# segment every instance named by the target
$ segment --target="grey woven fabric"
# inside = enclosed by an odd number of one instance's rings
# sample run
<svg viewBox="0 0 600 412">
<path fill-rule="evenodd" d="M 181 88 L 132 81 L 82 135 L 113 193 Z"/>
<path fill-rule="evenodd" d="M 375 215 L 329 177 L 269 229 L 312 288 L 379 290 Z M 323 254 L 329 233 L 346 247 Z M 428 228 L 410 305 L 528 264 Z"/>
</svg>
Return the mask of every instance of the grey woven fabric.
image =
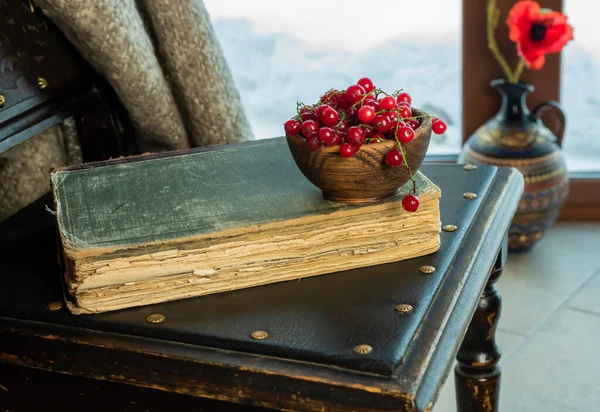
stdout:
<svg viewBox="0 0 600 412">
<path fill-rule="evenodd" d="M 138 146 L 144 151 L 161 151 L 181 148 L 252 140 L 253 136 L 230 72 L 214 33 L 208 14 L 201 0 L 138 0 L 139 10 L 134 0 L 35 0 L 43 12 L 50 17 L 77 47 L 85 58 L 107 77 L 127 109 L 137 129 Z"/>
<path fill-rule="evenodd" d="M 49 174 L 52 169 L 68 165 L 68 160 L 65 154 L 65 145 L 60 126 L 55 126 L 42 132 L 5 152 L 0 155 L 0 206 L 0 222 L 9 217 L 46 193 L 50 190 Z"/>
<path fill-rule="evenodd" d="M 232 77 L 214 32 L 207 12 L 201 0 L 170 0 L 166 1 L 148 0 L 138 0 L 145 10 L 156 39 L 158 56 L 172 81 L 176 99 L 178 100 L 182 115 L 187 125 L 191 144 L 197 146 L 228 143 L 253 139 L 250 126 L 248 122 Z"/>
<path fill-rule="evenodd" d="M 157 59 L 151 42 L 138 11 L 134 0 L 36 0 L 36 3 L 48 17 L 52 19 L 89 62 L 108 79 L 126 108 L 135 127 L 138 146 L 142 151 L 160 151 L 187 148 L 189 145 L 183 122 Z"/>
</svg>

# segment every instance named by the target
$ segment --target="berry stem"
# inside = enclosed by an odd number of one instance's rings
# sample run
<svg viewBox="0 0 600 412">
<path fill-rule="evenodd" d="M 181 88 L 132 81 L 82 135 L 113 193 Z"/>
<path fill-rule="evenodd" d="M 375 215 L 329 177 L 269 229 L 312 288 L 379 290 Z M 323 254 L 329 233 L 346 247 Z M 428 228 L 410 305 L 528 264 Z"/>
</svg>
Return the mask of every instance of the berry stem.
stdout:
<svg viewBox="0 0 600 412">
<path fill-rule="evenodd" d="M 408 165 L 406 157 L 406 153 L 401 143 L 398 138 L 397 134 L 399 126 L 399 122 L 396 122 L 395 130 L 394 133 L 394 137 L 397 143 L 400 152 L 402 156 L 403 162 L 409 174 L 410 180 L 412 181 L 413 185 L 412 193 L 416 194 L 416 181 L 413 176 L 412 172 L 409 166 Z M 396 114 L 398 118 L 399 116 L 399 111 L 400 110 L 396 109 Z"/>
</svg>

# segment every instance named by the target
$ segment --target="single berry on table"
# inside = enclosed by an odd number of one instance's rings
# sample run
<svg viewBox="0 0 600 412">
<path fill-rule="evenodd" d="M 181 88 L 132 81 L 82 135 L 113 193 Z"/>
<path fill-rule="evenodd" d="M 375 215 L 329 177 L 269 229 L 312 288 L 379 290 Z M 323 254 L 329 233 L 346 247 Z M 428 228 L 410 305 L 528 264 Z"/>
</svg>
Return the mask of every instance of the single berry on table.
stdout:
<svg viewBox="0 0 600 412">
<path fill-rule="evenodd" d="M 357 81 L 357 84 L 363 87 L 366 93 L 369 93 L 375 89 L 375 88 L 372 81 L 368 78 L 367 77 L 363 77 Z"/>
<path fill-rule="evenodd" d="M 383 110 L 391 110 L 396 108 L 397 107 L 397 103 L 393 96 L 385 96 L 381 98 L 380 97 L 379 102 L 380 108 Z"/>
<path fill-rule="evenodd" d="M 297 136 L 299 132 L 300 134 L 301 128 L 301 124 L 298 120 L 294 119 L 289 119 L 291 120 L 286 121 L 284 125 L 285 132 L 289 135 L 292 136 Z"/>
<path fill-rule="evenodd" d="M 309 135 L 306 139 L 305 143 L 308 148 L 312 150 L 316 150 L 322 147 L 322 143 L 319 139 L 318 137 L 318 133 L 314 132 L 313 133 Z"/>
<path fill-rule="evenodd" d="M 434 118 L 432 122 L 432 131 L 437 134 L 443 134 L 447 130 L 447 126 L 445 122 L 437 118 Z"/>
<path fill-rule="evenodd" d="M 410 95 L 404 91 L 397 96 L 397 99 L 396 99 L 398 103 L 403 102 L 410 104 L 412 103 L 412 99 Z"/>
<path fill-rule="evenodd" d="M 385 158 L 385 162 L 388 166 L 395 167 L 401 166 L 403 162 L 403 158 L 402 155 L 398 149 L 394 147 L 394 148 L 389 151 L 386 155 Z"/>
<path fill-rule="evenodd" d="M 318 120 L 326 126 L 327 126 L 331 127 L 336 125 L 339 121 L 339 116 L 338 112 L 334 109 L 329 106 L 322 110 L 321 115 L 318 119 Z"/>
<path fill-rule="evenodd" d="M 384 114 L 376 115 L 372 123 L 375 127 L 376 132 L 379 133 L 384 133 L 389 130 L 390 130 L 391 126 L 391 124 L 390 120 L 388 116 Z"/>
<path fill-rule="evenodd" d="M 346 100 L 351 104 L 355 104 L 356 103 L 362 99 L 365 93 L 365 89 L 361 85 L 357 84 L 353 84 L 346 89 L 345 96 Z"/>
<path fill-rule="evenodd" d="M 352 126 L 347 130 L 346 137 L 346 142 L 351 144 L 352 145 L 357 147 L 361 146 L 364 142 L 365 138 L 365 133 L 363 129 L 357 126 Z"/>
<path fill-rule="evenodd" d="M 415 212 L 418 210 L 419 204 L 419 200 L 417 196 L 411 194 L 407 194 L 402 200 L 402 204 L 404 209 L 409 212 Z"/>
<path fill-rule="evenodd" d="M 344 158 L 349 158 L 353 156 L 356 152 L 356 147 L 348 143 L 343 143 L 340 147 L 339 152 L 340 156 Z"/>
<path fill-rule="evenodd" d="M 399 127 L 396 133 L 396 136 L 399 141 L 404 144 L 409 143 L 414 139 L 414 133 L 413 129 L 408 126 L 402 126 L 404 127 Z"/>
<path fill-rule="evenodd" d="M 324 127 L 318 130 L 318 137 L 320 141 L 327 145 L 330 145 L 333 141 L 335 137 L 335 133 L 332 128 L 326 127 Z"/>
<path fill-rule="evenodd" d="M 306 137 L 307 137 L 313 133 L 318 131 L 319 127 L 318 123 L 314 120 L 305 120 L 301 127 L 302 134 Z"/>
<path fill-rule="evenodd" d="M 316 120 L 316 117 L 311 108 L 305 107 L 301 109 L 300 110 L 300 116 L 302 121 L 304 122 L 308 120 Z"/>
<path fill-rule="evenodd" d="M 364 106 L 357 110 L 357 116 L 360 122 L 366 124 L 370 124 L 373 120 L 375 117 L 375 111 L 373 107 L 369 106 Z"/>
</svg>

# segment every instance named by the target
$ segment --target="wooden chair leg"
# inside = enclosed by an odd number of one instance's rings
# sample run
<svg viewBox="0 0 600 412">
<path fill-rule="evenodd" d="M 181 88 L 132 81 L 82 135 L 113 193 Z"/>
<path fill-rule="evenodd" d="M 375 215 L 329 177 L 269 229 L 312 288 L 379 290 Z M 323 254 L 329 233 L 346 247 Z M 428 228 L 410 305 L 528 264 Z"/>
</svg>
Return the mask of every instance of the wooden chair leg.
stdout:
<svg viewBox="0 0 600 412">
<path fill-rule="evenodd" d="M 501 354 L 495 340 L 495 333 L 501 310 L 501 298 L 495 284 L 501 275 L 506 259 L 507 248 L 505 242 L 492 271 L 457 356 L 458 363 L 455 369 L 455 377 L 457 408 L 458 412 L 497 412 L 499 407 L 500 373 L 499 361 Z"/>
</svg>

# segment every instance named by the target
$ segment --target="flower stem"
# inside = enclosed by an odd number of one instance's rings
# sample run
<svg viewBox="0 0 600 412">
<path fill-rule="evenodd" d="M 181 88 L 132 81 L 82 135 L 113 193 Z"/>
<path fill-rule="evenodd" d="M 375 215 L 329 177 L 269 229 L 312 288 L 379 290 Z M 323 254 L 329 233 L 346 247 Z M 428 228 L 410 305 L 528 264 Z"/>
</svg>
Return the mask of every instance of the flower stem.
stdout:
<svg viewBox="0 0 600 412">
<path fill-rule="evenodd" d="M 495 32 L 500 18 L 500 11 L 496 6 L 496 0 L 488 0 L 487 11 L 487 27 L 488 47 L 499 64 L 509 82 L 513 83 L 517 82 L 514 79 L 515 75 L 513 73 L 506 60 L 499 49 L 495 36 Z"/>
<path fill-rule="evenodd" d="M 524 70 L 525 66 L 525 60 L 521 58 L 520 58 L 516 69 L 513 78 L 513 83 L 517 83 L 519 80 Z"/>
</svg>

